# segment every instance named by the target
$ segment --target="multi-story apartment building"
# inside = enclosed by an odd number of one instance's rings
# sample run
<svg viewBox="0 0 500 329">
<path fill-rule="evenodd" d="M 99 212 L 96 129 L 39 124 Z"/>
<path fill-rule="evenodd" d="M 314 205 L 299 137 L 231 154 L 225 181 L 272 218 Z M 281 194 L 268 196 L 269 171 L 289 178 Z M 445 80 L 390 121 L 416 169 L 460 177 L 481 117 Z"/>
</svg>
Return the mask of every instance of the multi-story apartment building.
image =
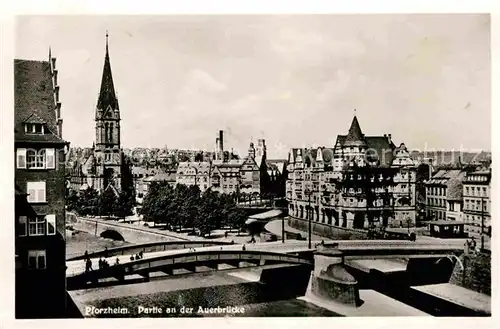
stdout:
<svg viewBox="0 0 500 329">
<path fill-rule="evenodd" d="M 289 215 L 302 220 L 310 219 L 321 224 L 349 228 L 366 228 L 370 226 L 415 226 L 415 190 L 416 168 L 404 144 L 396 148 L 391 139 L 391 135 L 377 136 L 364 136 L 355 115 L 347 135 L 339 135 L 334 148 L 300 149 L 292 149 L 289 154 L 288 169 L 288 179 L 286 183 L 286 197 L 289 203 Z"/>
<path fill-rule="evenodd" d="M 203 192 L 209 188 L 211 183 L 210 180 L 211 164 L 208 162 L 181 162 L 178 166 L 176 174 L 176 184 L 181 184 L 189 186 L 193 185 L 197 185 L 200 189 Z"/>
<path fill-rule="evenodd" d="M 240 169 L 242 161 L 240 160 L 232 160 L 228 162 L 222 162 L 222 160 L 215 160 L 212 162 L 211 177 L 211 189 L 218 192 L 223 193 L 229 194 L 233 193 L 237 193 L 239 188 L 240 182 Z"/>
<path fill-rule="evenodd" d="M 16 224 L 15 237 L 15 280 L 16 318 L 45 318 L 64 317 L 66 309 L 65 260 L 65 150 L 69 145 L 62 137 L 61 103 L 59 97 L 58 72 L 56 68 L 56 59 L 51 57 L 50 52 L 48 61 L 23 60 L 19 59 L 14 60 L 15 102 L 15 217 Z"/>
<path fill-rule="evenodd" d="M 465 223 L 464 229 L 469 235 L 478 238 L 483 234 L 488 240 L 491 236 L 491 167 L 487 170 L 481 170 L 467 173 L 463 182 L 463 201 L 464 203 L 463 212 Z"/>
<path fill-rule="evenodd" d="M 461 220 L 462 204 L 462 181 L 465 176 L 465 171 L 458 169 L 442 169 L 434 173 L 430 179 L 425 183 L 426 187 L 426 214 L 428 219 L 439 220 Z"/>
</svg>

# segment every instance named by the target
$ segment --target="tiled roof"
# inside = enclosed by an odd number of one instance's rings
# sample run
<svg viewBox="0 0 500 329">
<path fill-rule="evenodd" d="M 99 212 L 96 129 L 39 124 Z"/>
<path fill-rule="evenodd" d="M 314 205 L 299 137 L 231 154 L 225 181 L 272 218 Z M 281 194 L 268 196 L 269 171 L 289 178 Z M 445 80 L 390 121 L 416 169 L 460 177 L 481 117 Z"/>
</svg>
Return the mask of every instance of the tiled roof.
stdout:
<svg viewBox="0 0 500 329">
<path fill-rule="evenodd" d="M 347 135 L 346 138 L 345 142 L 363 142 L 363 137 L 364 137 L 362 132 L 358 121 L 356 116 L 354 116 L 354 117 Z"/>
<path fill-rule="evenodd" d="M 151 181 L 149 182 L 156 181 L 160 181 L 175 182 L 176 178 L 176 173 L 169 172 L 171 173 L 159 173 L 153 176 L 147 178 L 145 181 Z"/>
<path fill-rule="evenodd" d="M 15 142 L 25 141 L 30 142 L 65 142 L 59 137 L 57 128 L 56 107 L 54 96 L 54 90 L 51 67 L 49 61 L 39 61 L 14 59 L 14 83 L 15 113 Z M 43 134 L 35 134 L 25 133 L 24 124 L 28 120 L 36 120 L 38 124 L 44 122 L 47 131 Z"/>
<path fill-rule="evenodd" d="M 428 185 L 446 185 L 446 196 L 448 200 L 458 200 L 462 199 L 463 195 L 463 181 L 466 175 L 466 171 L 456 170 L 455 169 L 449 170 L 441 169 L 436 173 L 432 176 L 430 180 L 425 183 Z"/>
<path fill-rule="evenodd" d="M 388 138 L 383 136 L 366 136 L 365 139 L 367 144 L 368 150 L 373 150 L 376 152 L 376 157 L 380 162 L 380 166 L 391 166 L 393 159 L 393 152 L 395 145 L 391 142 L 390 144 Z M 375 155 L 375 154 L 369 153 L 369 155 Z"/>
</svg>

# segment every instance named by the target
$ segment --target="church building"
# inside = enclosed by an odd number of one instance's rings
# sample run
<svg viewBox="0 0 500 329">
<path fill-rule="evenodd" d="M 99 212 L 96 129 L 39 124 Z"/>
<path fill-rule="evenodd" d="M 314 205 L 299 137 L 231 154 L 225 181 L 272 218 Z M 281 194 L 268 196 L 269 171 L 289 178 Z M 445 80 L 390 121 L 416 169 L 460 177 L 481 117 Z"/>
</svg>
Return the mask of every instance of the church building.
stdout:
<svg viewBox="0 0 500 329">
<path fill-rule="evenodd" d="M 120 110 L 112 76 L 108 43 L 108 35 L 106 32 L 106 43 L 104 65 L 101 82 L 100 90 L 95 111 L 95 141 L 89 155 L 81 160 L 74 163 L 71 172 L 70 184 L 73 189 L 84 190 L 90 187 L 100 192 L 111 187 L 117 194 L 121 189 L 121 183 L 123 164 L 123 154 L 120 142 Z"/>
</svg>

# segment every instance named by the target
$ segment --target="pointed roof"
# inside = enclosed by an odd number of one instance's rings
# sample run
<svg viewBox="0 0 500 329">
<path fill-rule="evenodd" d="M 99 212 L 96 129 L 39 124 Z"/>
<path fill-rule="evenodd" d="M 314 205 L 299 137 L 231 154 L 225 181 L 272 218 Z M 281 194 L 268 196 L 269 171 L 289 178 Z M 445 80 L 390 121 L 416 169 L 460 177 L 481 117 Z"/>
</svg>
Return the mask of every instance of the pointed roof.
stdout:
<svg viewBox="0 0 500 329">
<path fill-rule="evenodd" d="M 104 110 L 109 106 L 113 109 L 119 109 L 118 102 L 115 92 L 114 85 L 112 77 L 109 54 L 108 45 L 108 34 L 106 31 L 106 49 L 104 65 L 102 78 L 100 91 L 98 100 L 97 104 L 97 108 Z"/>
<path fill-rule="evenodd" d="M 14 124 L 15 135 L 14 137 L 16 142 L 67 143 L 60 137 L 57 126 L 56 110 L 56 104 L 54 100 L 54 83 L 50 63 L 47 61 L 42 61 L 18 59 L 14 59 Z M 25 132 L 25 123 L 40 123 L 45 124 L 45 134 L 32 134 Z"/>
<path fill-rule="evenodd" d="M 354 116 L 352 123 L 345 141 L 347 142 L 362 141 L 363 141 L 363 135 L 358 121 L 356 116 Z"/>
</svg>

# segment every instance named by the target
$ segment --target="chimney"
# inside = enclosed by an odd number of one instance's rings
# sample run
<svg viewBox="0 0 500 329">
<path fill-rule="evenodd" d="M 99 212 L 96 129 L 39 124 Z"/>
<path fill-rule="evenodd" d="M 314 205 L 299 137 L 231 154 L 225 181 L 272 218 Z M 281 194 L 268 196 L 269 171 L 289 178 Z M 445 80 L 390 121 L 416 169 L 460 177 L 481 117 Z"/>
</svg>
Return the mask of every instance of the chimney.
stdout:
<svg viewBox="0 0 500 329">
<path fill-rule="evenodd" d="M 220 143 L 219 142 L 219 138 L 216 138 L 215 156 L 215 160 L 218 160 L 219 158 L 219 147 Z"/>
<path fill-rule="evenodd" d="M 56 58 L 54 57 L 51 58 L 52 64 L 51 62 L 52 68 L 52 70 L 55 70 L 56 68 Z"/>
<path fill-rule="evenodd" d="M 219 133 L 219 150 L 221 158 L 221 160 L 224 160 L 224 152 L 223 135 L 223 130 L 220 130 Z"/>
<path fill-rule="evenodd" d="M 392 142 L 392 138 L 391 140 L 392 136 L 391 134 L 387 134 L 387 137 L 390 144 Z"/>
</svg>

